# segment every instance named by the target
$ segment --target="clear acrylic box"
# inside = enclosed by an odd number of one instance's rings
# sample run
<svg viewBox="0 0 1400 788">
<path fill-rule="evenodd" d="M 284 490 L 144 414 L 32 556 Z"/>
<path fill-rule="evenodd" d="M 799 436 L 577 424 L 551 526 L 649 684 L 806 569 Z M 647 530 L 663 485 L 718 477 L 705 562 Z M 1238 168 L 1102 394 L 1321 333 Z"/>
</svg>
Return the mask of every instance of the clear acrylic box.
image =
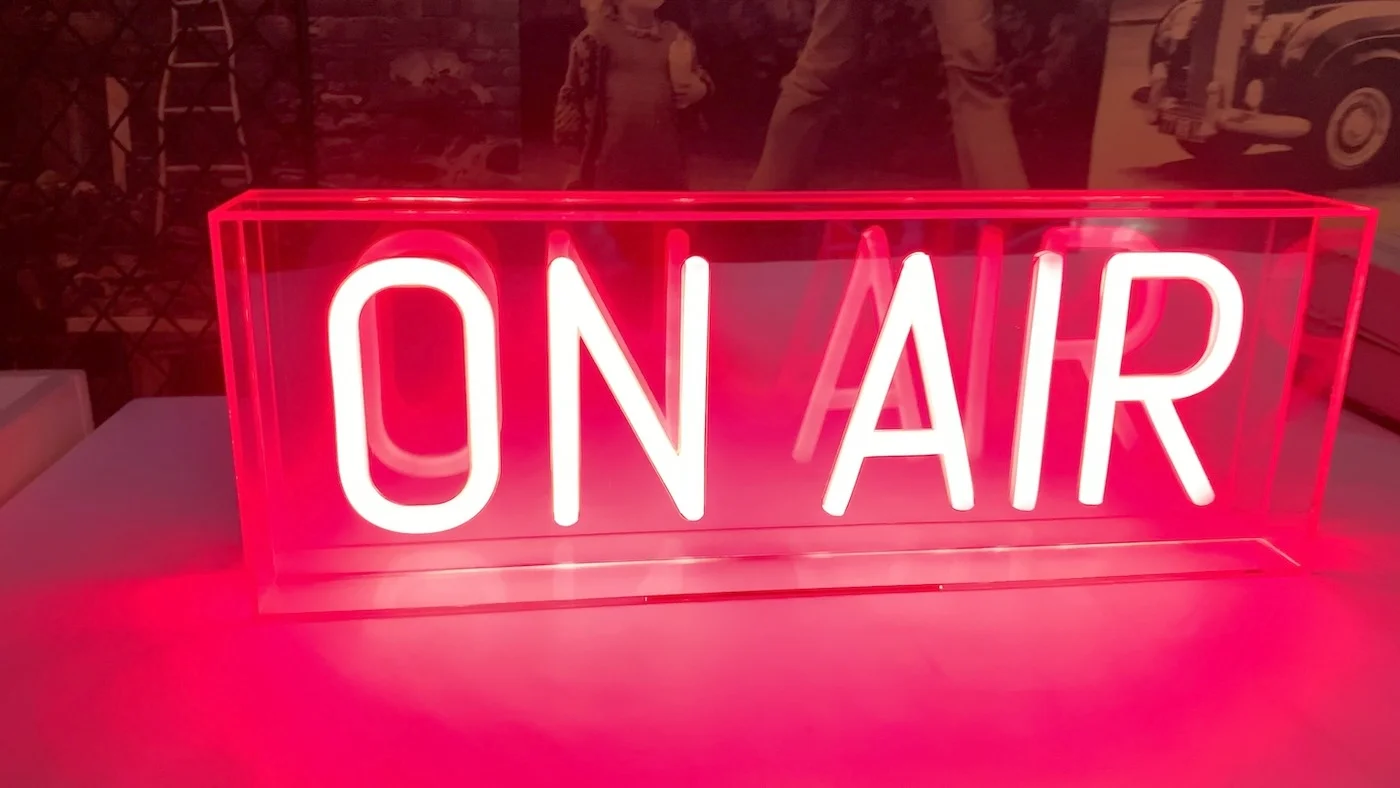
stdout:
<svg viewBox="0 0 1400 788">
<path fill-rule="evenodd" d="M 266 613 L 362 612 L 639 601 L 720 595 L 957 588 L 1294 571 L 1305 566 L 1342 401 L 1375 218 L 1371 209 L 1286 192 L 645 194 L 251 191 L 211 213 L 245 552 Z"/>
</svg>

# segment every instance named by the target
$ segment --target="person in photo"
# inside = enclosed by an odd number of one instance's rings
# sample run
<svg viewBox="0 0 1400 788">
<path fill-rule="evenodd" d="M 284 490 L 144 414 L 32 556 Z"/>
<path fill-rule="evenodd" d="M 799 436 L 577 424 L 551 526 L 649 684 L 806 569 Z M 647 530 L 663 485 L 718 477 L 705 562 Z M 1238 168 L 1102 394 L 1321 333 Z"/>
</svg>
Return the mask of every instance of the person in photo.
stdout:
<svg viewBox="0 0 1400 788">
<path fill-rule="evenodd" d="M 821 142 L 835 112 L 834 101 L 851 88 L 858 68 L 874 0 L 816 0 L 812 29 L 793 69 L 783 80 L 781 92 L 770 121 L 763 153 L 749 188 L 760 190 L 794 190 L 806 188 L 811 180 Z M 1002 78 L 997 48 L 993 0 L 929 0 L 945 67 L 954 139 L 964 188 L 1025 189 L 1028 185 L 1009 115 L 1009 102 Z"/>
<path fill-rule="evenodd" d="M 681 115 L 713 92 L 713 83 L 698 61 L 693 39 L 675 23 L 658 19 L 657 12 L 665 0 L 583 0 L 589 25 L 572 43 L 566 76 L 555 103 L 554 143 L 577 151 L 579 164 L 567 187 L 571 188 L 626 191 L 681 191 L 688 188 Z"/>
</svg>

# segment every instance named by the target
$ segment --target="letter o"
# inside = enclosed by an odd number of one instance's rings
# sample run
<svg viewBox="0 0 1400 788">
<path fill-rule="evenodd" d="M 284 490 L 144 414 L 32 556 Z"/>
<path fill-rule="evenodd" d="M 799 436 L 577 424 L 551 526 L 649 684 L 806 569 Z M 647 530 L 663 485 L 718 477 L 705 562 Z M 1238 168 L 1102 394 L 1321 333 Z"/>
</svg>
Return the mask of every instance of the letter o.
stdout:
<svg viewBox="0 0 1400 788">
<path fill-rule="evenodd" d="M 479 514 L 493 494 L 500 476 L 499 399 L 496 319 L 492 304 L 480 285 L 462 270 L 442 261 L 415 257 L 398 257 L 374 261 L 356 270 L 340 285 L 332 300 L 328 323 L 328 334 L 338 474 L 350 506 L 367 521 L 381 529 L 404 534 L 432 534 L 454 529 Z M 466 414 L 470 473 L 462 490 L 450 500 L 438 504 L 405 505 L 387 499 L 373 482 L 370 474 L 360 317 L 374 295 L 395 287 L 424 287 L 443 293 L 457 306 L 463 322 L 467 398 Z"/>
<path fill-rule="evenodd" d="M 365 383 L 369 449 L 372 455 L 387 467 L 406 476 L 435 479 L 469 473 L 470 468 L 470 446 L 465 444 L 458 450 L 443 454 L 421 455 L 401 448 L 389 433 L 385 421 L 384 390 L 388 383 L 384 379 L 376 304 L 372 300 L 366 307 L 362 319 L 365 325 L 362 363 L 366 368 Z M 457 264 L 482 288 L 494 307 L 498 302 L 498 290 L 489 261 L 473 243 L 457 235 L 438 230 L 410 230 L 392 234 L 371 245 L 361 256 L 356 265 L 364 265 L 377 260 L 398 257 L 425 257 Z"/>
</svg>

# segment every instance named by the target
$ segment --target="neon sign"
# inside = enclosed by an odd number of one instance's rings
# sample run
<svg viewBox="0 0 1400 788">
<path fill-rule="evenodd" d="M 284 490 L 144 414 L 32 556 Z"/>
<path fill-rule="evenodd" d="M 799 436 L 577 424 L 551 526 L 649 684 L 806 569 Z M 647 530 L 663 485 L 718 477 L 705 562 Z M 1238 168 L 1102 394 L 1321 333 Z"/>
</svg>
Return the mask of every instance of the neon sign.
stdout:
<svg viewBox="0 0 1400 788">
<path fill-rule="evenodd" d="M 267 611 L 427 608 L 803 589 L 988 585 L 1296 568 L 1312 528 L 1339 409 L 1374 218 L 1367 209 L 1285 193 L 1152 195 L 960 194 L 461 196 L 449 203 L 410 195 L 250 192 L 212 215 L 245 546 Z"/>
</svg>

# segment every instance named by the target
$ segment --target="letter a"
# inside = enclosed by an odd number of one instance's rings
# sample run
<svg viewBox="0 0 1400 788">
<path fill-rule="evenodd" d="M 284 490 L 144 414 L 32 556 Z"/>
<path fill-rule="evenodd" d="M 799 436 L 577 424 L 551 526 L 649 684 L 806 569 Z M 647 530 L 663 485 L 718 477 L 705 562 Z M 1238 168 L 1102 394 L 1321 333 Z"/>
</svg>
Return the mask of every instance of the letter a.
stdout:
<svg viewBox="0 0 1400 788">
<path fill-rule="evenodd" d="M 877 320 L 885 322 L 893 288 L 890 274 L 888 241 L 882 228 L 872 227 L 862 233 L 854 266 L 838 311 L 836 321 L 821 362 L 799 429 L 792 457 L 797 461 L 806 463 L 812 459 L 825 417 L 832 410 L 852 408 L 857 392 L 849 388 L 837 388 L 837 380 L 848 351 L 864 299 L 869 294 L 873 299 Z M 907 429 L 915 428 L 920 422 L 912 376 L 907 361 L 899 360 L 893 381 L 893 407 L 897 408 L 900 424 Z M 886 403 L 881 401 L 881 411 L 887 409 Z"/>
<path fill-rule="evenodd" d="M 864 378 L 859 389 L 823 502 L 824 510 L 834 516 L 844 515 L 865 458 L 880 456 L 941 456 L 948 498 L 953 509 L 964 511 L 973 508 L 974 495 L 968 450 L 962 426 L 931 261 L 927 255 L 915 252 L 906 258 Z M 911 334 L 925 390 L 929 411 L 937 427 L 877 430 L 877 422 L 902 357 L 904 347 Z"/>
</svg>

